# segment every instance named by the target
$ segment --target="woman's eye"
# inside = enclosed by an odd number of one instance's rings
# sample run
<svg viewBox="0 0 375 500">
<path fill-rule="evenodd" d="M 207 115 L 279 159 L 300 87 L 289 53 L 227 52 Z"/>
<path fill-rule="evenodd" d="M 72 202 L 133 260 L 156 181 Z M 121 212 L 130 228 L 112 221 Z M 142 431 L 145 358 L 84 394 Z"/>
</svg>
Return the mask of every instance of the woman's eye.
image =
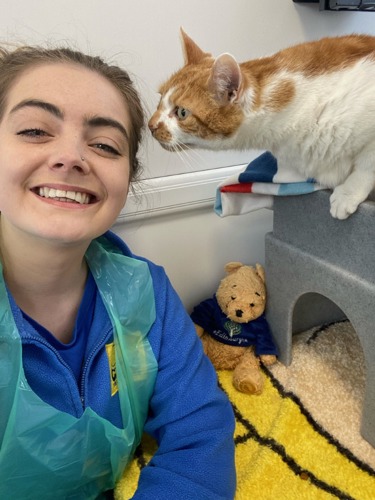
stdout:
<svg viewBox="0 0 375 500">
<path fill-rule="evenodd" d="M 99 143 L 91 145 L 93 146 L 93 147 L 111 155 L 120 156 L 120 152 L 115 148 L 114 147 L 107 144 Z"/>
<path fill-rule="evenodd" d="M 28 129 L 22 130 L 21 131 L 17 133 L 17 135 L 24 136 L 32 138 L 38 138 L 48 136 L 48 135 L 44 130 L 37 128 L 32 128 Z"/>
<path fill-rule="evenodd" d="M 181 107 L 176 107 L 175 112 L 176 115 L 179 120 L 182 121 L 186 119 L 191 113 L 190 111 L 185 108 Z"/>
</svg>

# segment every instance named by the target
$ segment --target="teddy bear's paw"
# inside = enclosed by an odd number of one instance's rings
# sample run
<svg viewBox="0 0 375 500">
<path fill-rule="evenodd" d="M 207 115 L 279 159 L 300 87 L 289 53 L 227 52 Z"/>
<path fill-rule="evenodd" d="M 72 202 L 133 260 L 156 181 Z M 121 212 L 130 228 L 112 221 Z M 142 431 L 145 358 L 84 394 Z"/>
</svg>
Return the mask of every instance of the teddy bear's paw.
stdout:
<svg viewBox="0 0 375 500">
<path fill-rule="evenodd" d="M 255 377 L 250 378 L 249 376 L 245 377 L 239 377 L 234 374 L 233 379 L 233 386 L 239 391 L 244 393 L 254 395 L 258 395 L 262 393 L 263 387 L 263 379 L 260 373 Z"/>
<path fill-rule="evenodd" d="M 265 366 L 269 366 L 275 364 L 277 360 L 277 357 L 274 355 L 261 355 L 260 358 L 262 362 Z"/>
</svg>

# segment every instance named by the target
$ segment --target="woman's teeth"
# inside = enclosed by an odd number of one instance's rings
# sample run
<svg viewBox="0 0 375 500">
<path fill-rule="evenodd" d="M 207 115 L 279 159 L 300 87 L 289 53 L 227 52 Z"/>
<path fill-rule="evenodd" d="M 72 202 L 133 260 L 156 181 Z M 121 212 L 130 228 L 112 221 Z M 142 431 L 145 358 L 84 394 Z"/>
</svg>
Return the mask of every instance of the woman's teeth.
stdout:
<svg viewBox="0 0 375 500">
<path fill-rule="evenodd" d="M 61 201 L 71 202 L 72 201 L 81 204 L 90 204 L 90 195 L 81 192 L 69 191 L 62 190 L 51 188 L 46 187 L 38 188 L 37 192 L 39 196 L 47 198 L 52 198 Z"/>
</svg>

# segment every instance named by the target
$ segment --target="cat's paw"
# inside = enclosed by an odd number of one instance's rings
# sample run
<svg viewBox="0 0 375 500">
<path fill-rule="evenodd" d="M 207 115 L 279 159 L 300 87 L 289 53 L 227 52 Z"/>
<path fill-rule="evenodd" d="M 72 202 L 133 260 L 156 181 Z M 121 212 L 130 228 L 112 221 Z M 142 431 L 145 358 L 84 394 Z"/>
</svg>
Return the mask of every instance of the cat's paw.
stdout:
<svg viewBox="0 0 375 500">
<path fill-rule="evenodd" d="M 352 193 L 348 193 L 343 186 L 337 186 L 330 197 L 330 212 L 333 217 L 342 220 L 346 219 L 352 214 L 356 211 L 361 201 L 356 195 Z"/>
</svg>

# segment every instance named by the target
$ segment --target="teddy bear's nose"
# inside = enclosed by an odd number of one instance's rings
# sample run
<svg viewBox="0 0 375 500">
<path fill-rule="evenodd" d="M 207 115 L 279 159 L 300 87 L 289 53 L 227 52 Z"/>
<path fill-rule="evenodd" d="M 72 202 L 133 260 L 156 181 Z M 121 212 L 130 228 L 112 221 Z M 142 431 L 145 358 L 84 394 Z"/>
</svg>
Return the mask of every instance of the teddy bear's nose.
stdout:
<svg viewBox="0 0 375 500">
<path fill-rule="evenodd" d="M 237 317 L 241 318 L 243 314 L 243 311 L 239 309 L 237 309 L 236 312 L 236 317 Z"/>
</svg>

